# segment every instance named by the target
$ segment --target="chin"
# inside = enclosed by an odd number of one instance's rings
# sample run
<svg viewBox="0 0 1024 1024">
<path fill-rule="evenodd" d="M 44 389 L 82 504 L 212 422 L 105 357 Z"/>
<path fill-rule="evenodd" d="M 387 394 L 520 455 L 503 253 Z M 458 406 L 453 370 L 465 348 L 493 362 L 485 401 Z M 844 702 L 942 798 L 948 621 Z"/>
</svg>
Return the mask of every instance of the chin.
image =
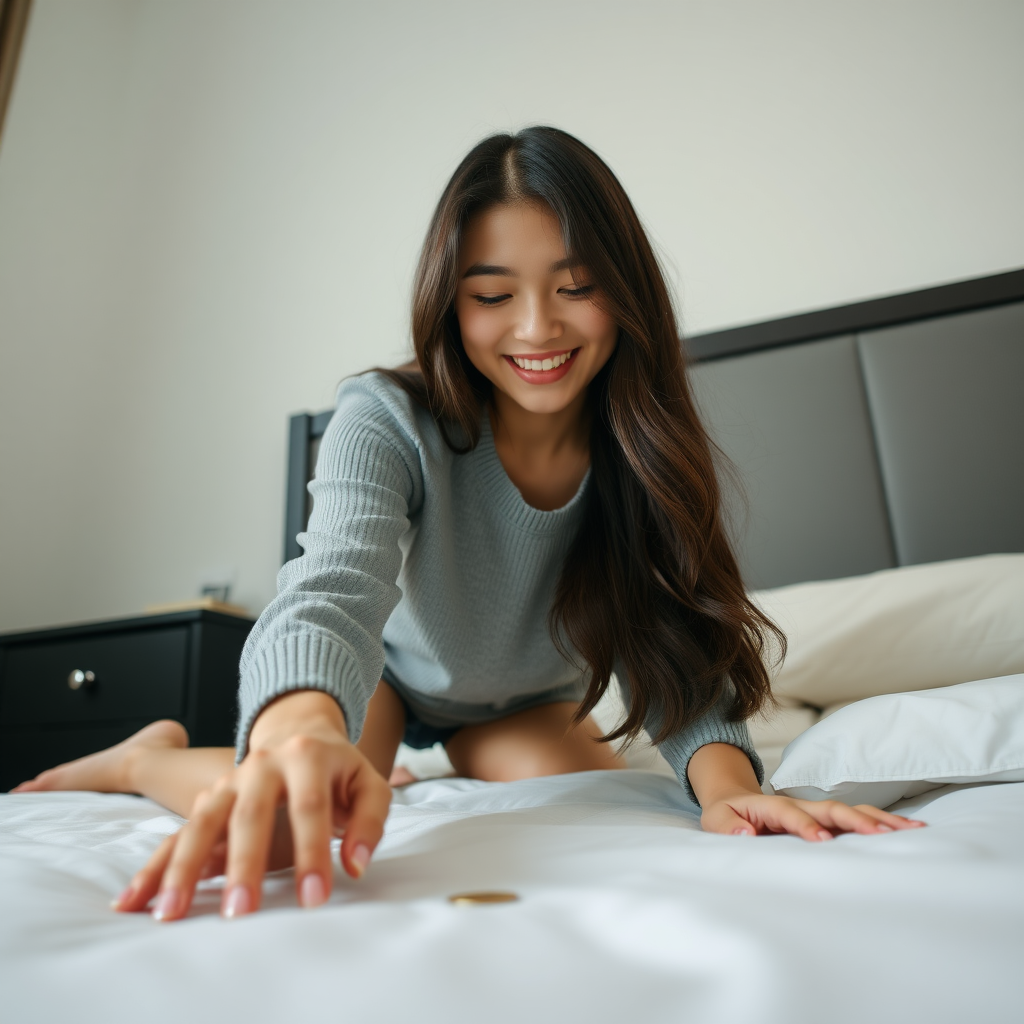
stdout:
<svg viewBox="0 0 1024 1024">
<path fill-rule="evenodd" d="M 520 401 L 517 396 L 512 396 L 520 406 L 530 412 L 541 414 L 554 414 L 562 412 L 570 405 L 576 396 L 567 397 L 560 400 L 553 398 L 536 398 Z"/>
<path fill-rule="evenodd" d="M 576 388 L 570 389 L 558 388 L 553 385 L 525 385 L 517 380 L 513 386 L 500 388 L 508 398 L 527 411 L 540 414 L 552 414 L 561 412 L 579 398 L 580 390 Z"/>
</svg>

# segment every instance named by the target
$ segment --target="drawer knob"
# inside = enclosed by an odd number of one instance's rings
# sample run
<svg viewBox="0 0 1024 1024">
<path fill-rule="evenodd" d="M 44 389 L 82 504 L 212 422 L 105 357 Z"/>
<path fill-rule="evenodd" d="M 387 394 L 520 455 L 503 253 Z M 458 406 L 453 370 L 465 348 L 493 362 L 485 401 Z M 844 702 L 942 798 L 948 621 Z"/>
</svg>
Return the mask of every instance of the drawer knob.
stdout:
<svg viewBox="0 0 1024 1024">
<path fill-rule="evenodd" d="M 90 687 L 94 683 L 96 678 L 94 672 L 90 670 L 75 669 L 68 675 L 68 685 L 70 689 L 77 690 Z"/>
</svg>

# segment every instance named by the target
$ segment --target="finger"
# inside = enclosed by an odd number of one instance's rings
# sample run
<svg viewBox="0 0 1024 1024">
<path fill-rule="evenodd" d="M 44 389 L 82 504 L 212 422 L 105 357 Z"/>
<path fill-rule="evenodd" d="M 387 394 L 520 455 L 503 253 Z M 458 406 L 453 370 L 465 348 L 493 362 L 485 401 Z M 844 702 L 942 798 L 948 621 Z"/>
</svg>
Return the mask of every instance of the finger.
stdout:
<svg viewBox="0 0 1024 1024">
<path fill-rule="evenodd" d="M 284 791 L 283 778 L 268 756 L 258 750 L 251 753 L 239 768 L 238 794 L 231 812 L 228 833 L 227 877 L 221 911 L 224 917 L 233 918 L 258 910 L 262 893 L 262 882 L 266 869 L 274 828 L 276 809 Z"/>
<path fill-rule="evenodd" d="M 275 871 L 295 866 L 293 840 L 287 805 L 279 804 L 275 812 L 274 829 L 267 865 L 267 871 Z"/>
<path fill-rule="evenodd" d="M 330 851 L 332 831 L 332 792 L 330 774 L 326 767 L 322 745 L 301 736 L 290 743 L 298 756 L 287 760 L 285 774 L 288 796 L 288 820 L 291 827 L 298 900 L 301 906 L 311 908 L 324 904 L 330 895 L 332 874 Z"/>
<path fill-rule="evenodd" d="M 135 874 L 127 887 L 111 904 L 112 908 L 120 912 L 136 912 L 146 909 L 149 900 L 157 893 L 167 865 L 171 857 L 179 834 L 175 833 L 165 838 L 141 870 Z"/>
<path fill-rule="evenodd" d="M 226 840 L 222 840 L 215 845 L 201 871 L 200 878 L 204 880 L 224 874 L 226 866 L 227 854 L 227 845 Z"/>
<path fill-rule="evenodd" d="M 722 834 L 743 835 L 754 835 L 758 832 L 756 827 L 729 805 L 717 805 L 711 813 L 702 815 L 701 826 L 704 831 Z"/>
<path fill-rule="evenodd" d="M 888 824 L 887 818 L 896 818 L 866 804 L 852 807 L 837 801 L 799 801 L 800 806 L 823 825 L 835 830 L 863 834 L 874 834 L 894 831 L 895 827 Z"/>
<path fill-rule="evenodd" d="M 927 822 L 916 819 L 911 819 L 904 816 L 893 814 L 870 805 L 856 805 L 855 809 L 873 818 L 882 826 L 888 826 L 890 829 L 880 828 L 880 831 L 909 829 L 925 827 Z"/>
<path fill-rule="evenodd" d="M 192 901 L 196 885 L 213 849 L 223 839 L 227 823 L 236 795 L 232 776 L 226 776 L 211 789 L 200 793 L 196 800 L 189 820 L 178 833 L 173 852 L 165 871 L 153 913 L 154 918 L 159 921 L 177 920 L 185 915 Z"/>
<path fill-rule="evenodd" d="M 855 808 L 838 801 L 811 801 L 805 808 L 810 815 L 823 825 L 838 832 L 850 832 L 864 834 L 872 834 L 882 831 L 892 831 L 886 826 L 879 827 L 880 823 L 874 818 Z"/>
<path fill-rule="evenodd" d="M 815 805 L 813 801 L 786 801 L 772 806 L 773 813 L 765 818 L 765 824 L 770 828 L 796 835 L 810 842 L 828 841 L 834 838 L 831 832 L 822 827 L 824 822 L 804 809 L 804 805 Z"/>
<path fill-rule="evenodd" d="M 342 777 L 339 781 L 338 797 L 342 807 L 341 819 L 345 829 L 341 849 L 342 866 L 351 877 L 358 878 L 364 874 L 372 855 L 382 836 L 392 796 L 392 791 L 386 780 L 376 772 L 368 762 L 363 762 L 349 778 Z"/>
</svg>

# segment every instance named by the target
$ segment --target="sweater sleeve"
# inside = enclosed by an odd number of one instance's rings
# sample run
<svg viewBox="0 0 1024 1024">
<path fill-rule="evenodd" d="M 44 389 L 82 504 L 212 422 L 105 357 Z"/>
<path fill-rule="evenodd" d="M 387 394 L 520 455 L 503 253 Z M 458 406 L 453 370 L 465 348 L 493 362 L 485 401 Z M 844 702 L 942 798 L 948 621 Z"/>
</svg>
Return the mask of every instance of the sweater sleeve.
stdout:
<svg viewBox="0 0 1024 1024">
<path fill-rule="evenodd" d="M 699 803 L 688 779 L 687 771 L 690 759 L 700 747 L 710 743 L 726 743 L 738 747 L 749 757 L 759 784 L 764 782 L 764 770 L 763 765 L 752 744 L 745 722 L 731 722 L 726 720 L 722 707 L 724 700 L 685 729 L 659 744 L 659 750 L 672 767 L 689 798 L 695 803 Z"/>
<path fill-rule="evenodd" d="M 278 595 L 259 617 L 243 649 L 240 667 L 239 722 L 236 740 L 236 759 L 244 758 L 254 720 L 267 704 L 285 692 L 312 688 L 330 694 L 343 709 L 351 741 L 359 740 L 368 702 L 384 668 L 383 627 L 402 595 L 396 583 L 403 560 L 399 540 L 409 528 L 411 511 L 422 498 L 422 467 L 408 427 L 380 395 L 380 387 L 356 377 L 342 385 L 336 410 L 321 441 L 314 480 L 308 486 L 314 502 L 306 531 L 297 537 L 305 553 L 283 566 L 278 576 Z"/>
<path fill-rule="evenodd" d="M 727 720 L 726 715 L 732 695 L 731 682 L 724 695 L 716 705 L 686 728 L 668 738 L 658 745 L 660 752 L 671 766 L 690 800 L 699 805 L 687 775 L 690 759 L 699 748 L 709 743 L 726 743 L 740 748 L 750 760 L 759 784 L 764 782 L 764 769 L 760 758 L 754 749 L 745 722 L 732 722 Z M 628 678 L 621 663 L 616 672 L 622 686 L 623 701 L 628 702 Z M 650 716 L 644 729 L 652 737 L 657 733 L 659 725 L 656 716 Z"/>
</svg>

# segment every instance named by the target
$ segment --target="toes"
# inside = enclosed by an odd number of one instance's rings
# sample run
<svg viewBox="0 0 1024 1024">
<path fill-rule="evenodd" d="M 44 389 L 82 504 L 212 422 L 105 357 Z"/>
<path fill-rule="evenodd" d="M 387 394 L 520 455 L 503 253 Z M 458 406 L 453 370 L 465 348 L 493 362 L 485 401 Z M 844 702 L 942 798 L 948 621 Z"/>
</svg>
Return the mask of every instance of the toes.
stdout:
<svg viewBox="0 0 1024 1024">
<path fill-rule="evenodd" d="M 56 787 L 59 783 L 60 777 L 60 773 L 52 769 L 48 769 L 39 775 L 33 782 L 34 789 L 45 791 Z"/>
<path fill-rule="evenodd" d="M 389 784 L 393 787 L 398 787 L 418 781 L 418 779 L 407 769 L 403 766 L 399 766 L 394 768 L 389 779 Z"/>
<path fill-rule="evenodd" d="M 51 788 L 54 780 L 54 774 L 52 769 L 48 769 L 33 779 L 24 781 L 9 792 L 14 793 L 23 793 L 45 791 Z"/>
</svg>

